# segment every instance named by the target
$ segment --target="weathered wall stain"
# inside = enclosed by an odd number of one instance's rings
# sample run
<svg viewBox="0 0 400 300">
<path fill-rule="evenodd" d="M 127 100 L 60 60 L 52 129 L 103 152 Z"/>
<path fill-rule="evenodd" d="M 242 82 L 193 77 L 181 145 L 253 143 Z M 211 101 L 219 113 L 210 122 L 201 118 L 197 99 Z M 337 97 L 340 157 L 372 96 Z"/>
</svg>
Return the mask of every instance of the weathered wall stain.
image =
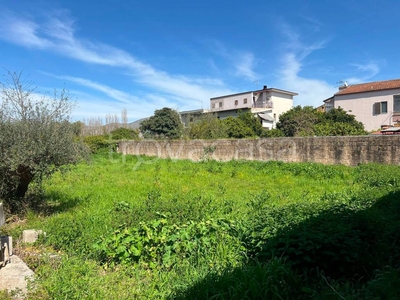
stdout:
<svg viewBox="0 0 400 300">
<path fill-rule="evenodd" d="M 118 151 L 124 154 L 155 156 L 161 158 L 200 160 L 204 158 L 205 149 L 213 149 L 213 153 L 208 153 L 208 158 L 225 161 L 236 159 L 265 161 L 274 160 L 288 162 L 315 162 L 327 164 L 335 164 L 354 165 L 371 162 L 400 165 L 400 134 L 391 136 L 359 136 L 337 137 L 311 137 L 256 139 L 252 140 L 187 140 L 165 141 L 151 140 L 129 141 L 123 141 L 119 143 Z"/>
</svg>

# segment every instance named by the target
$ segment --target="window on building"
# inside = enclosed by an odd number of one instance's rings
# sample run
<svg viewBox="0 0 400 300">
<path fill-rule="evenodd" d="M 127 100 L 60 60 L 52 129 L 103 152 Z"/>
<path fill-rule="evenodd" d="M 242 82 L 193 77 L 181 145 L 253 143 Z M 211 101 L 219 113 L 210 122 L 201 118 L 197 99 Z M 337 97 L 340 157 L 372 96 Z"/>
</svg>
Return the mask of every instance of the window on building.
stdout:
<svg viewBox="0 0 400 300">
<path fill-rule="evenodd" d="M 400 95 L 394 95 L 393 98 L 393 112 L 400 112 Z"/>
<path fill-rule="evenodd" d="M 244 98 L 243 100 L 243 104 L 247 104 L 247 98 Z"/>
<path fill-rule="evenodd" d="M 381 113 L 387 113 L 388 111 L 388 105 L 387 101 L 383 101 L 382 103 L 381 101 Z"/>
<path fill-rule="evenodd" d="M 328 100 L 330 101 L 325 102 L 325 112 L 329 112 L 330 110 L 334 108 L 334 101 L 332 100 Z"/>
<path fill-rule="evenodd" d="M 219 102 L 219 108 L 223 108 L 222 107 L 223 102 Z"/>
<path fill-rule="evenodd" d="M 215 103 L 212 103 L 212 107 L 214 110 L 215 107 Z"/>
<path fill-rule="evenodd" d="M 236 101 L 234 103 L 236 107 L 238 104 L 238 100 L 234 100 Z"/>
<path fill-rule="evenodd" d="M 388 105 L 387 101 L 383 101 L 381 102 L 377 102 L 373 104 L 373 114 L 376 115 L 380 114 L 384 114 L 388 112 Z"/>
</svg>

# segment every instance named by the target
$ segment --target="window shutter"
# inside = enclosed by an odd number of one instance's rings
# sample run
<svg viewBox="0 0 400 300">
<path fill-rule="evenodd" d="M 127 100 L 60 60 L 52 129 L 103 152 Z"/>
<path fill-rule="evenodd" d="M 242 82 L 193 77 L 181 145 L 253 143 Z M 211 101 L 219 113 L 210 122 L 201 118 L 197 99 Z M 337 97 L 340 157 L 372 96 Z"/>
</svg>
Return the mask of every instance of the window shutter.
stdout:
<svg viewBox="0 0 400 300">
<path fill-rule="evenodd" d="M 376 102 L 378 103 L 374 103 L 373 106 L 373 114 L 376 115 L 380 114 L 381 113 L 381 109 L 380 102 Z"/>
</svg>

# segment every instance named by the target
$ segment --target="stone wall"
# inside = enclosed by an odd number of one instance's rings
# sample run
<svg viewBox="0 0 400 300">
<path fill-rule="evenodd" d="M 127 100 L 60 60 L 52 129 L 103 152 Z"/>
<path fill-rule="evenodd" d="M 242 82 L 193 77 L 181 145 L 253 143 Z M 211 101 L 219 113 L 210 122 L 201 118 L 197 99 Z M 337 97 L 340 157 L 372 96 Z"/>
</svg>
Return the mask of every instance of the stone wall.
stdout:
<svg viewBox="0 0 400 300">
<path fill-rule="evenodd" d="M 371 162 L 400 165 L 400 135 L 371 136 L 319 137 L 279 138 L 245 140 L 187 140 L 167 141 L 145 140 L 119 142 L 118 151 L 124 154 L 152 156 L 162 158 L 200 160 L 206 157 L 217 160 L 225 161 L 235 159 L 268 161 L 273 160 L 288 162 L 317 162 L 327 164 L 335 164 L 354 165 Z"/>
</svg>

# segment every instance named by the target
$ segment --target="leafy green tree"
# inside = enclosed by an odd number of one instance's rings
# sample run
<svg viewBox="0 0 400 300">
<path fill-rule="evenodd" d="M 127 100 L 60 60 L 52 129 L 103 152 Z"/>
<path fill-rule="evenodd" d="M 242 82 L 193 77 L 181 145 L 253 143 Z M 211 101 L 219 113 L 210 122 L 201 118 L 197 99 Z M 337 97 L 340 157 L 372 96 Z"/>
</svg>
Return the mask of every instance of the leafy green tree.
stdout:
<svg viewBox="0 0 400 300">
<path fill-rule="evenodd" d="M 178 112 L 172 109 L 166 107 L 159 110 L 155 110 L 154 115 L 149 118 L 141 123 L 140 128 L 141 131 L 145 137 L 160 138 L 177 139 L 182 136 L 183 129 L 183 125 Z"/>
<path fill-rule="evenodd" d="M 83 122 L 79 121 L 77 121 L 72 123 L 74 135 L 78 137 L 81 136 L 82 132 L 82 131 L 84 127 L 85 126 Z"/>
<path fill-rule="evenodd" d="M 346 123 L 357 126 L 363 123 L 356 121 L 354 115 L 350 115 L 345 112 L 342 108 L 333 108 L 323 115 L 326 120 L 336 122 Z"/>
<path fill-rule="evenodd" d="M 241 119 L 230 116 L 222 121 L 226 127 L 227 135 L 230 138 L 242 138 L 253 137 L 256 135 L 255 134 L 251 128 Z"/>
<path fill-rule="evenodd" d="M 198 121 L 190 125 L 188 133 L 189 138 L 194 139 L 210 139 L 233 138 L 243 138 L 260 136 L 264 129 L 263 129 L 260 121 L 250 112 L 241 112 L 237 118 L 229 117 L 223 120 L 219 120 L 214 114 L 206 114 Z"/>
<path fill-rule="evenodd" d="M 342 108 L 334 108 L 327 112 L 324 116 L 327 124 L 335 123 L 335 126 L 332 126 L 332 129 L 329 135 L 363 135 L 367 134 L 364 127 L 363 123 L 356 120 L 354 115 L 347 114 Z"/>
<path fill-rule="evenodd" d="M 239 114 L 238 119 L 242 121 L 246 126 L 252 130 L 253 134 L 253 136 L 260 136 L 263 130 L 262 125 L 259 119 L 253 115 L 250 111 L 246 111 Z"/>
<path fill-rule="evenodd" d="M 348 114 L 342 109 L 331 109 L 328 113 L 319 112 L 311 106 L 300 107 L 302 106 L 297 106 L 281 115 L 278 123 L 277 128 L 283 132 L 285 136 L 334 136 L 357 135 L 364 135 L 366 132 L 362 123 L 356 120 L 354 116 Z"/>
<path fill-rule="evenodd" d="M 4 199 L 10 210 L 15 210 L 19 208 L 30 184 L 35 181 L 39 187 L 42 179 L 63 165 L 76 162 L 87 154 L 86 149 L 76 138 L 76 127 L 69 120 L 69 115 L 74 105 L 69 99 L 68 91 L 64 90 L 60 93 L 54 92 L 54 97 L 46 96 L 36 100 L 32 83 L 22 77 L 22 73 L 8 73 L 1 85 L 0 122 L 0 198 Z"/>
<path fill-rule="evenodd" d="M 323 119 L 323 113 L 319 112 L 311 106 L 307 106 L 301 107 L 302 106 L 297 106 L 284 113 L 279 117 L 279 121 L 277 124 L 277 128 L 283 132 L 285 136 L 289 137 L 294 136 L 307 136 L 314 135 L 314 125 L 320 123 Z"/>
<path fill-rule="evenodd" d="M 220 139 L 227 138 L 226 125 L 220 120 L 219 120 L 215 114 L 206 113 L 197 121 L 190 124 L 187 134 L 190 139 Z"/>
<path fill-rule="evenodd" d="M 316 136 L 337 136 L 360 135 L 364 135 L 368 133 L 365 131 L 363 125 L 362 128 L 361 128 L 352 124 L 343 122 L 337 122 L 329 121 L 315 125 L 314 130 Z"/>
</svg>

